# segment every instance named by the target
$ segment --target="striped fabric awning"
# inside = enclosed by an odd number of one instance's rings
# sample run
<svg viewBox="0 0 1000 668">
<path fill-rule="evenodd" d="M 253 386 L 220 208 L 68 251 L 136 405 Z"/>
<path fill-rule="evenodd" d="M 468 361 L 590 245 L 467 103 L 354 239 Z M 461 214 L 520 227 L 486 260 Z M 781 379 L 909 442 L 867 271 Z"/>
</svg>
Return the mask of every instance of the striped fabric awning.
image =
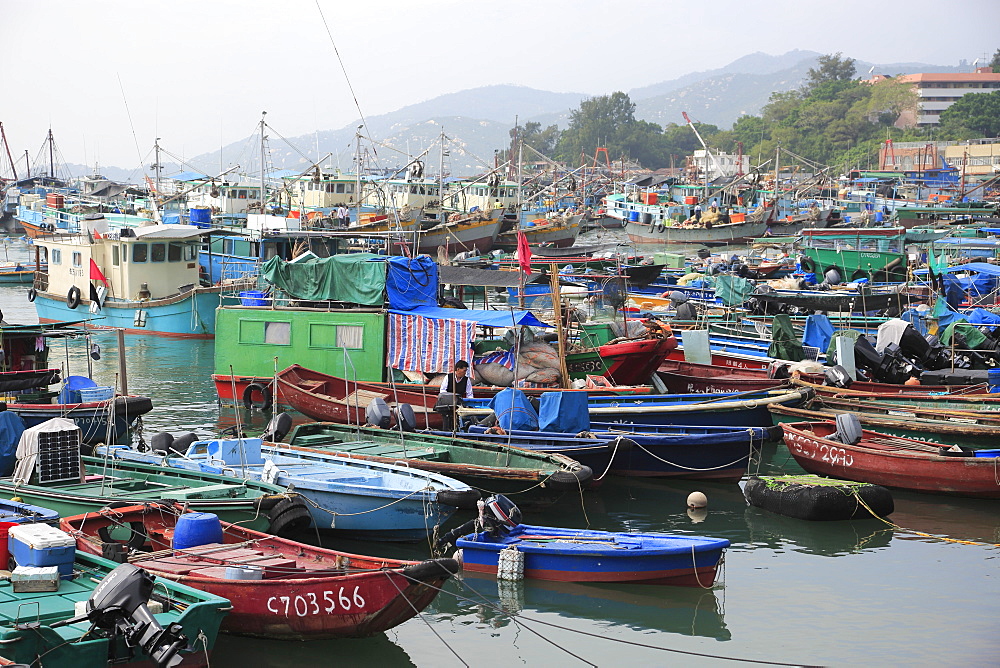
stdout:
<svg viewBox="0 0 1000 668">
<path fill-rule="evenodd" d="M 470 350 L 476 325 L 475 321 L 430 318 L 414 315 L 390 313 L 387 364 L 390 368 L 428 373 L 449 373 L 453 371 L 455 362 L 459 360 L 470 360 Z"/>
</svg>

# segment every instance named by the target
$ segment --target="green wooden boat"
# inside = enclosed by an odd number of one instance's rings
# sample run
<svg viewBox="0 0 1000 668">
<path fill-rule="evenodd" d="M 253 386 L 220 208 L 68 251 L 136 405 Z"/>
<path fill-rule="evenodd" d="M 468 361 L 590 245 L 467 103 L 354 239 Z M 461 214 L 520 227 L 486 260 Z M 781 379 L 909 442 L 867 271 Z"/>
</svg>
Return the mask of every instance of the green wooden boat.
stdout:
<svg viewBox="0 0 1000 668">
<path fill-rule="evenodd" d="M 153 666 L 151 658 L 140 646 L 128 647 L 120 634 L 115 640 L 99 630 L 90 633 L 91 623 L 87 621 L 51 628 L 54 624 L 77 618 L 76 603 L 88 600 L 96 587 L 119 564 L 77 551 L 73 579 L 60 581 L 56 592 L 14 592 L 10 579 L 0 581 L 0 657 L 16 664 L 46 667 L 102 668 L 112 664 L 123 666 Z M 189 644 L 176 655 L 186 660 L 184 665 L 207 665 L 209 654 L 214 646 L 221 623 L 231 605 L 228 600 L 166 579 L 156 579 L 152 601 L 160 603 L 164 611 L 153 614 L 160 625 L 180 624 Z"/>
<path fill-rule="evenodd" d="M 290 517 L 277 522 L 284 515 L 302 509 L 307 520 L 309 512 L 297 495 L 290 495 L 279 486 L 225 476 L 116 460 L 106 460 L 96 457 L 82 456 L 82 479 L 39 483 L 37 469 L 28 484 L 10 477 L 0 479 L 0 495 L 56 511 L 63 517 L 94 511 L 110 504 L 133 505 L 162 500 L 186 504 L 191 510 L 216 514 L 224 521 L 241 525 L 260 531 L 277 531 L 289 523 Z"/>
<path fill-rule="evenodd" d="M 898 405 L 851 400 L 840 400 L 823 397 L 817 397 L 800 408 L 777 406 L 769 407 L 774 424 L 810 421 L 833 420 L 840 413 L 854 413 L 864 428 L 888 434 L 948 445 L 955 445 L 973 448 L 994 448 L 1000 441 L 1000 415 L 983 415 L 968 417 L 941 409 L 922 409 L 917 406 Z"/>
<path fill-rule="evenodd" d="M 901 280 L 905 278 L 906 262 L 905 246 L 906 235 L 903 228 L 821 228 L 802 230 L 801 266 L 805 271 L 813 272 L 820 276 L 831 269 L 836 269 L 844 280 L 855 280 L 860 278 L 887 277 L 891 280 Z"/>
<path fill-rule="evenodd" d="M 555 503 L 567 493 L 576 493 L 590 486 L 593 475 L 591 469 L 564 455 L 534 452 L 508 446 L 465 439 L 409 432 L 389 431 L 373 428 L 348 426 L 327 422 L 315 422 L 299 425 L 288 435 L 287 442 L 294 447 L 332 453 L 342 456 L 409 466 L 446 475 L 487 493 L 500 493 L 510 496 L 522 507 L 543 507 Z"/>
</svg>

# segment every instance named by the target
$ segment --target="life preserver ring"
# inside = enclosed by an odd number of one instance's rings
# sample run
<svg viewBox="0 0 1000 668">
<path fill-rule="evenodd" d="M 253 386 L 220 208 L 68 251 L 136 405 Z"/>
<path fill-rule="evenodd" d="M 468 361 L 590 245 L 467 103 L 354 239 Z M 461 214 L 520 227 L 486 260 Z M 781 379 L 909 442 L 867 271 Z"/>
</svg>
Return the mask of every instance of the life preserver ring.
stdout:
<svg viewBox="0 0 1000 668">
<path fill-rule="evenodd" d="M 812 258 L 805 256 L 801 256 L 799 260 L 799 264 L 804 271 L 812 273 L 815 273 L 815 269 L 816 265 Z"/>
<path fill-rule="evenodd" d="M 27 298 L 29 302 L 34 302 L 37 296 L 37 291 L 33 288 L 29 288 L 28 292 L 27 293 Z"/>
<path fill-rule="evenodd" d="M 264 384 L 254 382 L 247 385 L 242 394 L 242 403 L 247 410 L 257 410 L 261 412 L 265 412 L 271 408 L 273 404 L 273 396 L 269 386 Z M 253 397 L 255 391 L 260 393 L 262 400 L 254 402 Z"/>
<path fill-rule="evenodd" d="M 81 302 L 81 290 L 75 285 L 68 290 L 66 304 L 71 309 L 77 308 Z"/>
</svg>

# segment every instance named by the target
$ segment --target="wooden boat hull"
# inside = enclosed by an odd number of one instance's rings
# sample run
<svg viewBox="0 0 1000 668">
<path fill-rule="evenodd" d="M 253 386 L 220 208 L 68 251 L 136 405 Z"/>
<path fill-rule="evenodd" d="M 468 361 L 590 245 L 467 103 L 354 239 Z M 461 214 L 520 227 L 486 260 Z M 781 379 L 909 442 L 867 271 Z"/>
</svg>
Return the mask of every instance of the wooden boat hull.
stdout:
<svg viewBox="0 0 1000 668">
<path fill-rule="evenodd" d="M 763 235 L 767 230 L 767 222 L 744 221 L 745 222 L 716 225 L 710 228 L 652 225 L 629 221 L 624 225 L 630 241 L 637 243 L 660 244 L 724 244 L 738 242 L 748 242 Z"/>
<path fill-rule="evenodd" d="M 13 403 L 7 404 L 7 409 L 19 415 L 25 423 L 25 427 L 33 427 L 53 418 L 60 417 L 72 419 L 81 430 L 83 442 L 92 446 L 104 443 L 117 443 L 127 440 L 130 428 L 137 418 L 153 410 L 152 401 L 146 396 L 115 397 L 113 412 L 109 411 L 108 401 L 76 404 L 27 404 Z M 109 424 L 109 413 L 112 417 Z"/>
<path fill-rule="evenodd" d="M 714 582 L 718 565 L 730 541 L 723 539 L 658 534 L 628 534 L 519 525 L 510 535 L 501 539 L 492 538 L 487 533 L 471 534 L 457 541 L 455 546 L 462 550 L 463 567 L 466 571 L 496 574 L 500 550 L 514 545 L 524 556 L 524 578 L 569 582 L 606 582 L 710 587 Z"/>
<path fill-rule="evenodd" d="M 570 353 L 566 355 L 567 370 L 571 378 L 584 378 L 588 375 L 601 375 L 618 385 L 636 385 L 647 383 L 650 377 L 671 350 L 677 347 L 677 339 L 671 336 L 665 338 L 645 339 L 601 346 L 596 350 L 597 358 L 592 352 Z"/>
<path fill-rule="evenodd" d="M 365 409 L 373 396 L 383 397 L 390 405 L 406 403 L 413 407 L 418 429 L 437 428 L 443 425 L 442 415 L 432 410 L 438 399 L 437 392 L 414 392 L 398 389 L 390 389 L 367 383 L 350 381 L 307 369 L 298 365 L 294 365 L 277 374 L 276 379 L 281 398 L 296 410 L 316 420 L 347 424 L 362 425 L 366 422 Z"/>
<path fill-rule="evenodd" d="M 435 598 L 440 587 L 459 567 L 450 559 L 415 562 L 367 557 L 313 547 L 228 524 L 224 526 L 224 545 L 230 545 L 229 551 L 169 550 L 179 508 L 154 506 L 115 509 L 112 513 L 64 518 L 61 526 L 77 535 L 77 549 L 95 554 L 103 549 L 98 529 L 123 524 L 141 523 L 149 550 L 166 550 L 164 558 L 136 558 L 132 562 L 161 577 L 228 599 L 233 607 L 223 623 L 223 630 L 233 634 L 287 640 L 304 640 L 368 636 L 389 630 L 418 614 Z M 224 566 L 241 562 L 261 564 L 266 574 L 262 580 L 225 579 Z"/>
<path fill-rule="evenodd" d="M 1000 498 L 1000 479 L 997 475 L 998 461 L 997 457 L 943 456 L 936 454 L 940 446 L 928 442 L 889 436 L 865 430 L 859 445 L 846 444 L 830 439 L 836 428 L 833 422 L 804 422 L 783 425 L 784 441 L 796 462 L 808 472 L 838 478 L 915 491 L 987 498 Z"/>
</svg>

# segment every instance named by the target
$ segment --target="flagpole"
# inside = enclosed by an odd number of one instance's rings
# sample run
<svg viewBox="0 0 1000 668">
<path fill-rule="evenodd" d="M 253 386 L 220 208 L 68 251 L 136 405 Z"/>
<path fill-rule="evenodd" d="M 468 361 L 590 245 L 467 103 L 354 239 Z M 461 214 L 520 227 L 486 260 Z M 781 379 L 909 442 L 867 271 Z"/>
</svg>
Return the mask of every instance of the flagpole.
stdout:
<svg viewBox="0 0 1000 668">
<path fill-rule="evenodd" d="M 569 379 L 566 361 L 565 346 L 565 333 L 563 327 L 561 296 L 559 289 L 559 276 L 556 265 L 557 264 L 550 264 L 550 282 L 555 320 L 556 319 L 558 351 L 560 362 L 560 369 L 562 380 L 561 386 L 565 389 L 569 388 Z"/>
</svg>

